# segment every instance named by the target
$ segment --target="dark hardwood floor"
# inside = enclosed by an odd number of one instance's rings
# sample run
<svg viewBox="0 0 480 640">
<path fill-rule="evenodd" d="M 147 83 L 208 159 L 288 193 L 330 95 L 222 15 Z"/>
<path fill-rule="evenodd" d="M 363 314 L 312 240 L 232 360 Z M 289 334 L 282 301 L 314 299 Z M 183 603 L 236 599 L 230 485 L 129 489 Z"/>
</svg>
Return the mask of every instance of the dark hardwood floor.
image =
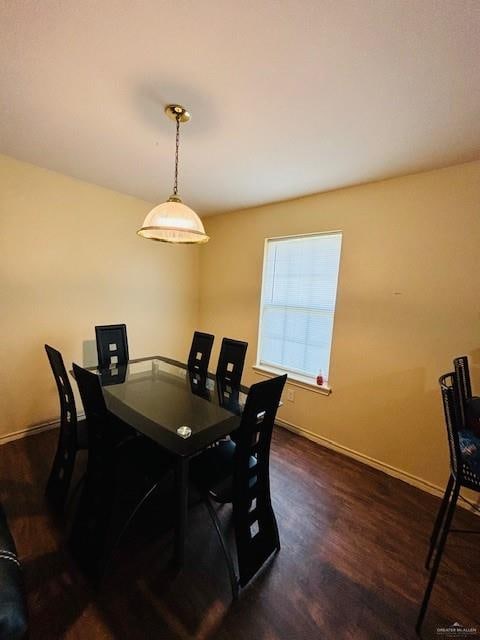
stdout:
<svg viewBox="0 0 480 640">
<path fill-rule="evenodd" d="M 0 447 L 0 492 L 23 563 L 28 594 L 32 640 L 67 638 L 95 639 L 268 640 L 348 639 L 363 640 L 416 638 L 413 628 L 426 577 L 423 562 L 438 500 L 410 486 L 278 428 L 274 432 L 271 472 L 273 501 L 279 524 L 282 547 L 280 554 L 232 605 L 227 574 L 216 535 L 203 504 L 191 507 L 186 566 L 182 573 L 172 573 L 169 563 L 173 538 L 156 526 L 154 503 L 132 531 L 114 559 L 114 566 L 99 590 L 94 590 L 76 568 L 65 549 L 63 528 L 50 516 L 44 501 L 43 492 L 58 433 L 54 430 Z M 436 627 L 458 623 L 480 626 L 480 568 L 480 537 L 452 534 L 434 590 L 422 637 L 436 639 Z M 459 508 L 455 526 L 480 528 L 480 520 Z M 229 506 L 223 506 L 221 514 L 228 527 Z"/>
</svg>

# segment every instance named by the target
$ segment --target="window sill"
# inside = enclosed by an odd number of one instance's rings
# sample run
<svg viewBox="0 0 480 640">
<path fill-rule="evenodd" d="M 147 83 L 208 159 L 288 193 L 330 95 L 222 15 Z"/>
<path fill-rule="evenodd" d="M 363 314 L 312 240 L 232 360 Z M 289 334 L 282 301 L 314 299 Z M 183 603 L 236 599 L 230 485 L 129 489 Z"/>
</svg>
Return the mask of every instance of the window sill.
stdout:
<svg viewBox="0 0 480 640">
<path fill-rule="evenodd" d="M 289 372 L 263 366 L 255 365 L 251 368 L 260 375 L 269 378 L 287 373 L 288 377 L 287 382 L 289 385 L 304 389 L 311 392 L 317 393 L 321 395 L 330 395 L 332 392 L 332 388 L 326 385 L 319 386 L 312 382 L 310 382 L 308 378 L 303 378 Z"/>
</svg>

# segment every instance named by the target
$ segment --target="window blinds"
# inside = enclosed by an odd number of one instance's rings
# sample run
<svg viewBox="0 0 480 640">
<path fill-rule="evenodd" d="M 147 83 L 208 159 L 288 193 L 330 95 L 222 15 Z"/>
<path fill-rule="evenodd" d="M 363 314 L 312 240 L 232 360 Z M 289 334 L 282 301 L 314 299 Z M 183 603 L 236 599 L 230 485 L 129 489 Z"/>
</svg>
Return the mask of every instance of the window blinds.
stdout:
<svg viewBox="0 0 480 640">
<path fill-rule="evenodd" d="M 270 366 L 309 377 L 316 377 L 320 369 L 327 380 L 328 376 L 342 236 L 340 232 L 326 234 L 310 235 L 266 240 L 266 244 L 262 290 L 259 347 L 259 364 Z"/>
</svg>

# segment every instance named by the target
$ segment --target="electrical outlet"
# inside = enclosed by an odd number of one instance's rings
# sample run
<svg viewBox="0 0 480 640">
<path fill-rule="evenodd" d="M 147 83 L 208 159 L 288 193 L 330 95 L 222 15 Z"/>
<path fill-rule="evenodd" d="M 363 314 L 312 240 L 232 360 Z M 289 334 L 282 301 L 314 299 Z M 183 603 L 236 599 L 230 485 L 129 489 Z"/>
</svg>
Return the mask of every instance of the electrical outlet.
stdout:
<svg viewBox="0 0 480 640">
<path fill-rule="evenodd" d="M 291 402 L 294 402 L 295 400 L 295 392 L 293 389 L 289 388 L 287 388 L 287 400 Z"/>
</svg>

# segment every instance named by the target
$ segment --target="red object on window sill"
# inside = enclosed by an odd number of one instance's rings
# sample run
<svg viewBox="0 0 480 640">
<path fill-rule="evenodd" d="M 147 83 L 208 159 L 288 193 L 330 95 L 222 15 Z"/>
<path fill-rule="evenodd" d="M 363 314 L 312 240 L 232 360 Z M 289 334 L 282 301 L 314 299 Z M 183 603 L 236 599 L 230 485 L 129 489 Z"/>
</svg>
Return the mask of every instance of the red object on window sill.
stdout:
<svg viewBox="0 0 480 640">
<path fill-rule="evenodd" d="M 317 374 L 316 382 L 318 386 L 323 386 L 324 382 L 324 379 L 322 374 L 320 372 L 318 376 Z"/>
</svg>

